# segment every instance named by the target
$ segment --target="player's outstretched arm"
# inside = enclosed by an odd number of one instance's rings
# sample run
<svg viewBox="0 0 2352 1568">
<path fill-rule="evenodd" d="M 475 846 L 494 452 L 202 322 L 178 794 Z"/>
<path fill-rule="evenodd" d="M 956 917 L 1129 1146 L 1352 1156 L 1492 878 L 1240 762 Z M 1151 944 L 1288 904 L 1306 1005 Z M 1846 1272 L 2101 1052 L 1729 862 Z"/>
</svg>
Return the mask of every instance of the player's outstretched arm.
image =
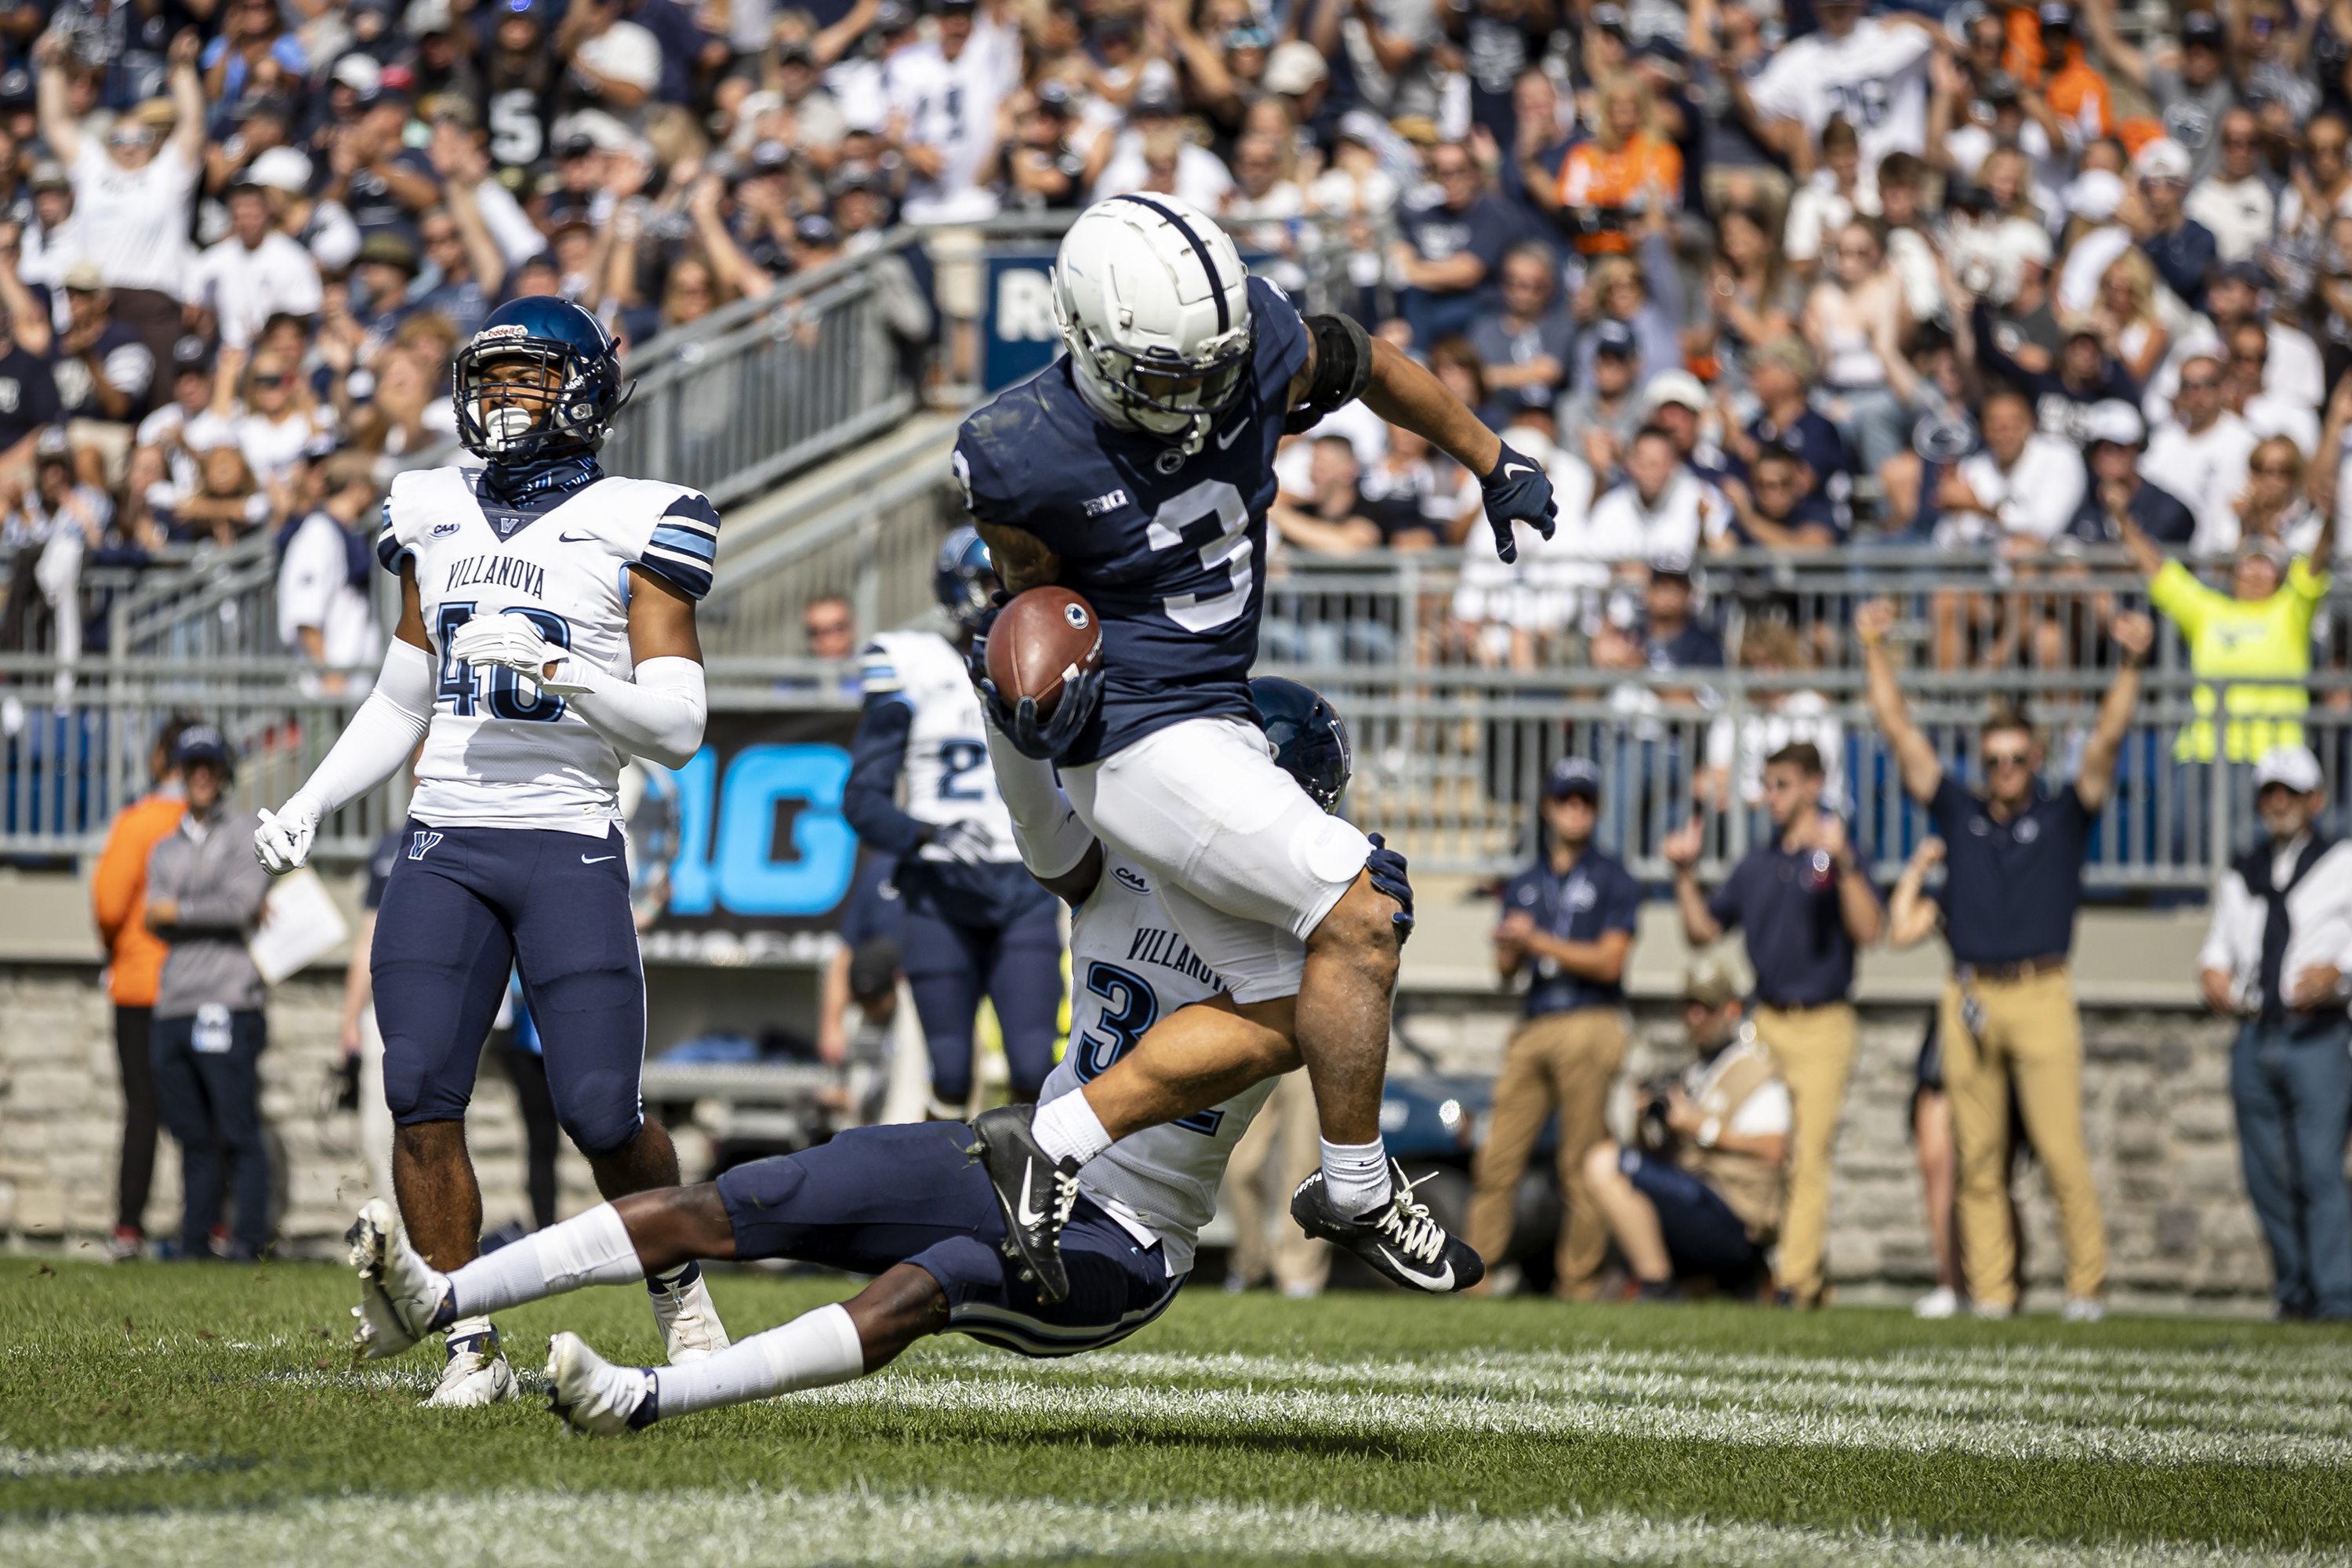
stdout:
<svg viewBox="0 0 2352 1568">
<path fill-rule="evenodd" d="M 373 689 L 351 718 L 337 742 L 304 785 L 276 812 L 261 811 L 255 837 L 257 858 L 272 875 L 283 875 L 305 864 L 322 816 L 377 787 L 407 760 L 427 730 L 435 700 L 435 665 L 427 641 L 413 565 L 403 562 L 403 613 Z"/>
<path fill-rule="evenodd" d="M 1056 782 L 1051 763 L 1024 755 L 998 729 L 992 716 L 986 722 L 987 743 L 999 792 L 1008 808 L 1016 845 L 1026 868 L 1047 890 L 1074 906 L 1091 895 L 1104 867 L 1102 847 L 1077 816 Z"/>
<path fill-rule="evenodd" d="M 1525 522 L 1549 540 L 1556 529 L 1557 508 L 1549 480 L 1542 467 L 1507 447 L 1431 372 L 1390 342 L 1375 339 L 1370 342 L 1370 370 L 1361 397 L 1365 405 L 1386 422 L 1417 432 L 1476 475 L 1498 557 L 1510 563 L 1517 555 L 1516 524 Z M 1318 362 L 1312 353 L 1304 376 L 1314 376 Z"/>
<path fill-rule="evenodd" d="M 646 758 L 669 768 L 683 767 L 700 748 L 707 714 L 705 683 L 692 599 L 665 578 L 640 566 L 632 566 L 628 626 L 634 670 L 629 679 L 615 676 L 548 642 L 536 626 L 520 616 L 499 613 L 478 615 L 451 636 L 450 650 L 460 661 L 511 668 L 570 704 L 582 719 L 624 754 Z"/>
</svg>

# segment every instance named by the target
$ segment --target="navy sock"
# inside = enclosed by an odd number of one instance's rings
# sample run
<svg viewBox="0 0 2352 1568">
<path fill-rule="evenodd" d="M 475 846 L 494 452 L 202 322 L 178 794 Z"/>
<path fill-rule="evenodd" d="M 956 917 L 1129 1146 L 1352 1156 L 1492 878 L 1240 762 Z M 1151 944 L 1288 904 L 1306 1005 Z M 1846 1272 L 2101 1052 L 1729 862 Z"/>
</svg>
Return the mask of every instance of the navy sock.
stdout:
<svg viewBox="0 0 2352 1568">
<path fill-rule="evenodd" d="M 690 1261 L 666 1274 L 648 1274 L 645 1279 L 648 1292 L 657 1294 L 665 1291 L 686 1289 L 702 1278 L 702 1271 L 698 1261 Z"/>
</svg>

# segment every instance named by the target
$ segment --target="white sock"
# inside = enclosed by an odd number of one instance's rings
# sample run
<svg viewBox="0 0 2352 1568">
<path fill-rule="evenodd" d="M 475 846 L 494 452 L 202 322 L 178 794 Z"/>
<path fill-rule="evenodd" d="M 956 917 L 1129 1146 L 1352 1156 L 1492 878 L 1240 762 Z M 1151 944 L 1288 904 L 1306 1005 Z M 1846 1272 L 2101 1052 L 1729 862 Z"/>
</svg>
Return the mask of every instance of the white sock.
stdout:
<svg viewBox="0 0 2352 1568">
<path fill-rule="evenodd" d="M 450 1276 L 453 1306 L 462 1315 L 481 1315 L 595 1284 L 616 1284 L 643 1279 L 643 1268 L 616 1209 L 604 1203 L 583 1214 L 520 1239 L 465 1265 Z"/>
<path fill-rule="evenodd" d="M 496 1334 L 489 1317 L 485 1314 L 467 1317 L 454 1321 L 446 1326 L 445 1346 Z M 498 1349 L 494 1336 L 488 1344 L 477 1347 L 488 1352 Z"/>
<path fill-rule="evenodd" d="M 698 1361 L 653 1369 L 656 1420 L 753 1401 L 793 1391 L 833 1384 L 856 1377 L 864 1372 L 864 1352 L 856 1326 L 844 1307 L 837 1302 L 804 1314 L 782 1326 L 756 1334 Z"/>
<path fill-rule="evenodd" d="M 1352 1219 L 1365 1215 L 1389 1201 L 1393 1188 L 1383 1141 L 1378 1139 L 1364 1144 L 1337 1144 L 1324 1139 L 1321 1142 L 1321 1167 L 1333 1210 Z"/>
<path fill-rule="evenodd" d="M 1071 1091 L 1041 1107 L 1033 1118 L 1032 1131 L 1045 1150 L 1056 1160 L 1071 1159 L 1083 1165 L 1110 1148 L 1113 1141 L 1081 1090 Z"/>
</svg>

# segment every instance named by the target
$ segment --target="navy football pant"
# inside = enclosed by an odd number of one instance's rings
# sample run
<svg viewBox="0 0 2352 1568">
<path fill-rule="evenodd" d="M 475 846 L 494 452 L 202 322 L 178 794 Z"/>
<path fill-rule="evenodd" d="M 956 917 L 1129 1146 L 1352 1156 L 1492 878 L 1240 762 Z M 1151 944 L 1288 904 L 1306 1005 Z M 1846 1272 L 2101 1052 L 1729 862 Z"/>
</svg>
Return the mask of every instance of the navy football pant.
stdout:
<svg viewBox="0 0 2352 1568">
<path fill-rule="evenodd" d="M 903 917 L 902 960 L 931 1059 L 933 1097 L 943 1102 L 961 1107 L 971 1092 L 974 1016 L 983 993 L 991 999 L 999 1020 L 1015 1100 L 1034 1100 L 1053 1066 L 1052 1053 L 1063 995 L 1062 951 L 1056 904 L 1046 900 L 1000 931 L 981 930 L 909 909 Z"/>
<path fill-rule="evenodd" d="M 973 1131 L 962 1123 L 937 1122 L 856 1128 L 808 1151 L 734 1166 L 717 1180 L 736 1242 L 738 1260 L 788 1258 L 871 1276 L 909 1261 L 935 1278 L 950 1304 L 950 1329 L 1020 1353 L 1047 1357 L 1098 1349 L 1133 1333 L 1165 1310 L 1183 1279 L 1168 1273 L 1160 1247 L 1148 1246 L 1082 1195 L 1061 1238 L 1071 1289 L 1065 1301 L 1046 1306 L 1018 1276 L 1022 1265 L 1004 1257 L 1003 1213 L 985 1173 L 971 1153 Z"/>
<path fill-rule="evenodd" d="M 598 1158 L 625 1149 L 643 1126 L 640 1088 L 646 1011 L 638 942 L 631 913 L 625 839 L 616 826 L 602 839 L 562 831 L 428 826 L 412 820 L 381 904 L 372 958 L 376 1015 L 384 1041 L 384 1093 L 394 1118 L 400 1125 L 464 1119 L 485 1042 L 513 968 L 520 970 L 524 995 L 543 1040 L 548 1088 L 558 1122 L 583 1153 Z"/>
</svg>

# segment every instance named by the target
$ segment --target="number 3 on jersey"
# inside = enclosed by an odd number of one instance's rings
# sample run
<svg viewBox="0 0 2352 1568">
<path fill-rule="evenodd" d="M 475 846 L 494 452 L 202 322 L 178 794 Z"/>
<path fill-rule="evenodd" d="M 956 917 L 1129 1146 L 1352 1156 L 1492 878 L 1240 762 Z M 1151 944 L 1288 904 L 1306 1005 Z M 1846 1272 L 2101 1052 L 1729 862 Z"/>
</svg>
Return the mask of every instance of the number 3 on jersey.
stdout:
<svg viewBox="0 0 2352 1568">
<path fill-rule="evenodd" d="M 447 700 L 456 717 L 473 717 L 483 701 L 482 677 L 488 674 L 488 708 L 491 716 L 504 720 L 530 722 L 554 722 L 565 712 L 564 700 L 539 691 L 527 701 L 522 693 L 523 677 L 513 669 L 498 667 L 480 667 L 457 661 L 447 651 L 453 634 L 475 616 L 476 605 L 471 602 L 445 602 L 438 605 L 434 638 L 441 651 L 436 700 Z M 504 613 L 519 615 L 530 621 L 551 645 L 568 649 L 572 643 L 570 624 L 554 613 L 534 608 L 520 608 Z"/>
<path fill-rule="evenodd" d="M 1088 993 L 1104 1000 L 1099 1035 L 1088 1030 L 1070 1042 L 1075 1075 L 1082 1085 L 1106 1071 L 1139 1042 L 1159 1016 L 1159 1000 L 1149 982 L 1123 968 L 1098 961 L 1089 963 L 1083 982 Z M 1206 1135 L 1214 1134 L 1224 1112 L 1209 1110 L 1180 1120 L 1171 1125 Z"/>
<path fill-rule="evenodd" d="M 1223 479 L 1206 479 L 1167 500 L 1153 512 L 1148 526 L 1148 542 L 1154 552 L 1183 545 L 1186 527 L 1212 516 L 1220 523 L 1220 531 L 1199 547 L 1198 555 L 1204 571 L 1226 570 L 1228 591 L 1205 596 L 1196 594 L 1172 595 L 1163 601 L 1163 610 L 1175 624 L 1192 633 L 1207 633 L 1231 624 L 1245 612 L 1254 578 L 1247 507 L 1238 489 Z"/>
</svg>

